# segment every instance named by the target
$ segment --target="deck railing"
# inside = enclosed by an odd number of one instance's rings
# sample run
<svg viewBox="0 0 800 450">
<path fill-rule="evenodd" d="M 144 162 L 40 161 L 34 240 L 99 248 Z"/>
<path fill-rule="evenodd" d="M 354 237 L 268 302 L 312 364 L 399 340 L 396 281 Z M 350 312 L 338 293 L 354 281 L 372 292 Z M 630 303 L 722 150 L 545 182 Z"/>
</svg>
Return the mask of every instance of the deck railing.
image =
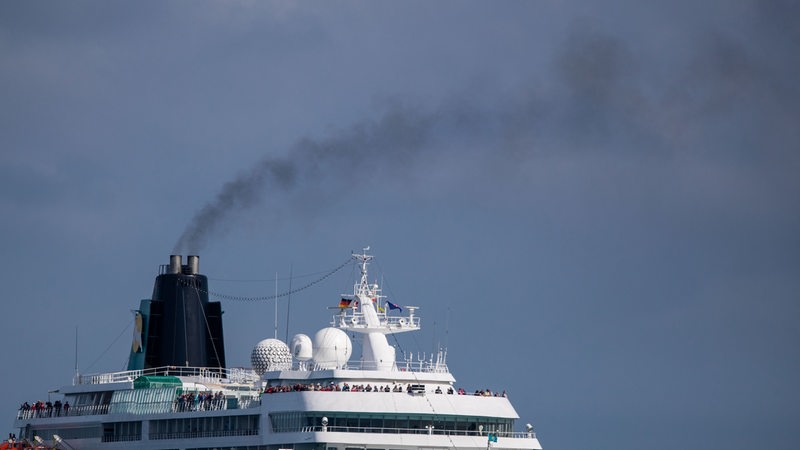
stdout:
<svg viewBox="0 0 800 450">
<path fill-rule="evenodd" d="M 251 383 L 259 380 L 258 375 L 250 369 L 238 368 L 216 368 L 172 366 L 164 366 L 155 368 L 117 372 L 78 375 L 74 381 L 75 385 L 99 384 L 132 381 L 141 376 L 189 376 L 196 377 L 201 381 L 223 383 Z"/>
<path fill-rule="evenodd" d="M 488 437 L 487 431 L 467 430 L 459 430 L 437 429 L 433 427 L 427 428 L 397 428 L 375 427 L 323 426 L 304 426 L 295 428 L 282 428 L 280 432 L 333 432 L 360 433 L 395 434 L 425 434 L 455 436 L 484 436 Z M 535 432 L 493 432 L 492 434 L 500 438 L 536 438 Z"/>
<path fill-rule="evenodd" d="M 221 368 L 164 366 L 155 368 L 114 372 L 77 375 L 74 380 L 74 385 L 90 385 L 123 382 L 131 382 L 141 376 L 188 376 L 197 378 L 199 382 L 223 383 L 253 383 L 259 381 L 260 377 L 251 369 L 241 368 Z M 433 361 L 418 360 L 416 361 L 398 361 L 395 365 L 396 370 L 402 372 L 449 373 L 446 363 Z M 375 370 L 369 363 L 363 363 L 359 361 L 350 361 L 340 368 L 347 370 Z M 295 363 L 290 366 L 286 366 L 283 370 L 307 370 L 312 371 L 324 369 L 313 364 Z"/>
<path fill-rule="evenodd" d="M 119 435 L 106 435 L 102 436 L 102 442 L 123 442 L 138 441 L 142 440 L 141 433 L 137 434 Z"/>
<path fill-rule="evenodd" d="M 164 433 L 149 433 L 149 439 L 153 440 L 176 439 L 210 438 L 215 437 L 242 436 L 247 436 L 258 435 L 258 431 L 257 427 L 252 429 L 238 430 L 199 431 L 178 432 Z"/>
<path fill-rule="evenodd" d="M 393 370 L 400 372 L 444 373 L 449 373 L 448 367 L 445 363 L 425 360 L 418 360 L 414 361 L 396 361 Z M 311 371 L 332 370 L 326 365 L 318 365 L 311 362 L 298 362 L 296 361 L 290 364 L 288 363 L 284 366 L 273 370 L 288 370 Z M 376 370 L 376 364 L 373 362 L 349 361 L 336 369 L 342 370 Z"/>
<path fill-rule="evenodd" d="M 405 372 L 441 373 L 449 373 L 449 369 L 445 363 L 430 361 L 418 361 L 396 361 L 395 366 L 398 371 Z M 350 361 L 344 367 L 344 369 L 361 370 L 375 370 L 374 363 L 366 363 L 359 361 Z"/>
<path fill-rule="evenodd" d="M 172 412 L 214 411 L 232 409 L 244 409 L 261 407 L 260 398 L 238 398 L 234 407 L 229 402 L 230 398 L 223 398 L 213 399 L 209 401 L 202 401 L 194 402 L 177 399 L 172 403 Z"/>
<path fill-rule="evenodd" d="M 107 414 L 109 409 L 109 404 L 93 405 L 77 406 L 58 409 L 54 408 L 46 409 L 22 409 L 18 410 L 17 417 L 18 420 L 25 420 L 37 418 L 48 418 L 74 416 L 97 415 Z"/>
<path fill-rule="evenodd" d="M 91 415 L 103 415 L 109 413 L 109 404 L 95 405 L 71 407 L 67 409 L 58 410 L 54 408 L 50 409 L 29 409 L 25 410 L 21 409 L 17 412 L 16 420 L 24 420 L 44 418 L 69 417 Z M 193 412 L 212 411 L 232 409 L 241 409 L 256 408 L 260 407 L 260 399 L 256 398 L 241 398 L 237 400 L 235 408 L 231 408 L 227 397 L 206 402 L 190 403 L 182 402 L 178 399 L 172 401 L 170 410 L 173 412 Z M 147 414 L 147 412 L 138 412 L 140 414 Z"/>
</svg>

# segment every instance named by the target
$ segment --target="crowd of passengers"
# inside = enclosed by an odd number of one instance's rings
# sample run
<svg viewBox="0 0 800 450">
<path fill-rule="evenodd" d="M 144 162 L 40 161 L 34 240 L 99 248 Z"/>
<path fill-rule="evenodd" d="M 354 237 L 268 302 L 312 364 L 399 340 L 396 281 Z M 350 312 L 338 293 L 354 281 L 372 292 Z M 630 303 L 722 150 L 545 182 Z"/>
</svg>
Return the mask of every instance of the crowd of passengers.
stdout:
<svg viewBox="0 0 800 450">
<path fill-rule="evenodd" d="M 175 408 L 177 412 L 192 411 L 207 411 L 224 409 L 226 399 L 222 391 L 214 393 L 209 391 L 199 393 L 189 392 L 178 396 L 175 403 Z"/>
<path fill-rule="evenodd" d="M 273 393 L 303 391 L 339 391 L 362 392 L 415 392 L 410 383 L 404 388 L 401 384 L 387 385 L 350 385 L 346 382 L 341 385 L 333 382 L 323 385 L 319 383 L 299 384 L 280 386 L 269 386 L 262 393 L 269 394 Z M 175 401 L 175 410 L 179 412 L 190 411 L 206 411 L 224 409 L 226 400 L 222 391 L 214 393 L 209 391 L 202 393 L 189 392 L 178 396 Z M 70 404 L 56 399 L 55 403 L 38 401 L 31 404 L 24 402 L 18 410 L 25 412 L 25 416 L 36 417 L 56 417 L 69 414 Z M 445 393 L 449 394 L 468 395 L 491 397 L 507 397 L 505 389 L 501 393 L 493 392 L 489 389 L 477 390 L 472 394 L 468 394 L 462 387 L 456 391 L 450 386 L 444 391 L 438 386 L 433 393 L 440 394 Z"/>
<path fill-rule="evenodd" d="M 38 401 L 33 403 L 32 405 L 25 401 L 20 407 L 19 410 L 25 412 L 34 417 L 55 417 L 63 415 L 68 415 L 70 406 L 68 402 L 62 403 L 59 399 L 54 402 L 55 403 Z"/>
<path fill-rule="evenodd" d="M 324 385 L 320 383 L 301 384 L 274 386 L 269 386 L 262 392 L 266 394 L 285 392 L 306 391 L 339 391 L 362 392 L 404 392 L 414 393 L 413 385 L 409 384 L 404 388 L 401 384 L 387 385 L 377 385 L 373 386 L 369 384 L 351 385 L 345 382 L 342 385 L 333 382 Z M 489 389 L 481 390 L 476 390 L 474 394 L 468 394 L 462 387 L 455 391 L 451 385 L 444 392 L 440 386 L 437 386 L 434 393 L 439 394 L 447 393 L 448 394 L 469 395 L 495 397 L 507 397 L 505 389 L 501 393 L 493 392 Z"/>
</svg>

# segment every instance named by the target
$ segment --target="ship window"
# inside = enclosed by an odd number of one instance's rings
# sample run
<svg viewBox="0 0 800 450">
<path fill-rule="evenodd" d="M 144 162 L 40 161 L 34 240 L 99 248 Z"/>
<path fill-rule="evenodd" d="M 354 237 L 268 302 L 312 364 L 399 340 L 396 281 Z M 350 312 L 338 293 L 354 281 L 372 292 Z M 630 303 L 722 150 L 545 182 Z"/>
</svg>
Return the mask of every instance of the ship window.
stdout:
<svg viewBox="0 0 800 450">
<path fill-rule="evenodd" d="M 481 425 L 483 433 L 507 433 L 513 430 L 513 419 L 490 417 L 462 416 L 421 414 L 411 415 L 379 413 L 299 412 L 269 414 L 273 432 L 304 432 L 317 431 L 322 428 L 321 421 L 322 417 L 328 417 L 328 431 L 350 432 L 414 434 L 427 431 L 428 427 L 433 426 L 433 432 L 437 434 L 477 435 Z"/>
<path fill-rule="evenodd" d="M 135 441 L 141 440 L 141 421 L 132 421 L 130 422 L 116 422 L 103 424 L 103 431 L 102 442 L 112 442 Z"/>
<path fill-rule="evenodd" d="M 259 424 L 258 415 L 248 415 L 246 416 L 224 416 L 155 420 L 150 421 L 150 439 L 169 439 L 242 435 L 257 435 L 259 431 Z"/>
<path fill-rule="evenodd" d="M 67 428 L 25 428 L 25 433 L 20 432 L 20 436 L 29 439 L 33 439 L 33 436 L 38 436 L 45 440 L 54 440 L 53 435 L 58 435 L 64 439 L 78 439 L 97 438 L 101 437 L 102 430 L 101 426 L 93 425 L 92 426 Z"/>
<path fill-rule="evenodd" d="M 259 446 L 235 446 L 215 447 L 193 448 L 188 448 L 185 450 L 219 450 L 222 448 L 225 450 L 282 450 L 275 446 L 270 446 L 263 445 Z M 158 449 L 161 450 L 179 450 L 177 449 Z M 292 450 L 291 448 L 283 450 Z"/>
<path fill-rule="evenodd" d="M 398 415 L 395 420 L 395 427 L 393 428 L 402 429 L 408 429 L 409 427 L 409 420 L 408 416 L 404 416 Z"/>
</svg>

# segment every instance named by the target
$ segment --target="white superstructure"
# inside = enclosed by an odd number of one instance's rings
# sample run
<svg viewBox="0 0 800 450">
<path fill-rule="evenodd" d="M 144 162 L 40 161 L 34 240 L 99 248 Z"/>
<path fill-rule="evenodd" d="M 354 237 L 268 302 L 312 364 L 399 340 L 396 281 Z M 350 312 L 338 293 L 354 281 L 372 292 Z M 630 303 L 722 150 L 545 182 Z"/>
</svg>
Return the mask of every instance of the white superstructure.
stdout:
<svg viewBox="0 0 800 450">
<path fill-rule="evenodd" d="M 256 344 L 251 357 L 254 370 L 165 366 L 120 372 L 77 376 L 72 385 L 59 389 L 56 403 L 21 408 L 14 423 L 17 434 L 17 446 L 84 449 L 192 449 L 335 450 L 508 449 L 531 450 L 542 449 L 530 425 L 524 430 L 514 430 L 518 415 L 505 395 L 485 392 L 465 392 L 457 387 L 442 352 L 427 360 L 396 359 L 395 350 L 386 337 L 394 333 L 420 330 L 420 319 L 415 315 L 417 307 L 395 305 L 384 298 L 377 283 L 370 283 L 367 269 L 372 256 L 364 253 L 353 255 L 362 271 L 351 295 L 343 296 L 330 325 L 311 335 L 296 334 L 288 345 L 276 339 L 266 339 Z M 354 352 L 353 341 L 361 345 L 360 353 Z"/>
</svg>

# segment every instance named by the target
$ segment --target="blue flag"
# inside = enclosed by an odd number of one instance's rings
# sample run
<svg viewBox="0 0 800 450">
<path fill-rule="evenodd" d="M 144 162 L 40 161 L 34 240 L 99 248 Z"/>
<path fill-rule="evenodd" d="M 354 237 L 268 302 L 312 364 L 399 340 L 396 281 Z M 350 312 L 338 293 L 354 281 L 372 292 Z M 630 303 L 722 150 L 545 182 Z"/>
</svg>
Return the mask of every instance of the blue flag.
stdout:
<svg viewBox="0 0 800 450">
<path fill-rule="evenodd" d="M 391 302 L 387 301 L 386 303 L 391 311 L 392 310 L 396 309 L 401 311 L 399 312 L 402 312 L 402 308 L 399 306 Z"/>
<path fill-rule="evenodd" d="M 489 433 L 488 436 L 488 442 L 497 442 L 497 437 L 495 434 Z"/>
</svg>

